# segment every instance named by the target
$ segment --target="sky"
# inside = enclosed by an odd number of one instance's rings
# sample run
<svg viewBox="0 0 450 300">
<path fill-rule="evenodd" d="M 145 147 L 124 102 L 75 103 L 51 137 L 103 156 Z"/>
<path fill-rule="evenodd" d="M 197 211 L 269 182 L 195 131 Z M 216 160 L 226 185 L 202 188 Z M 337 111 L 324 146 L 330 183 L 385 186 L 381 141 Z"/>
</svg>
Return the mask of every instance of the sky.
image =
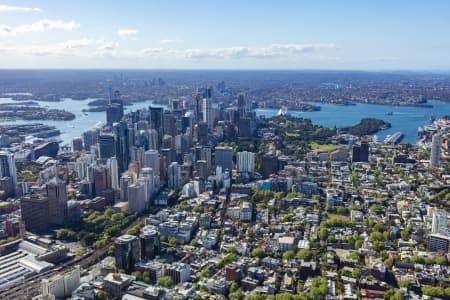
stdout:
<svg viewBox="0 0 450 300">
<path fill-rule="evenodd" d="M 37 68 L 160 69 L 310 69 L 353 70 L 450 70 L 450 1 L 381 0 L 373 1 L 319 0 L 315 1 L 289 0 L 205 0 L 201 1 L 191 0 L 108 0 L 46 1 L 0 0 L 0 69 L 22 68 L 27 69 Z"/>
</svg>

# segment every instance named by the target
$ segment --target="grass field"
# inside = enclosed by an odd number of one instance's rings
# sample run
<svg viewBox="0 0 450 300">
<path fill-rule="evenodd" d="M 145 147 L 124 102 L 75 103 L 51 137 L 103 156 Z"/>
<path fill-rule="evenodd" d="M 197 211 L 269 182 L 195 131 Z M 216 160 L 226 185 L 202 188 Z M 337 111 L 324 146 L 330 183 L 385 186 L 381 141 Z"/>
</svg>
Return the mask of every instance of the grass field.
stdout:
<svg viewBox="0 0 450 300">
<path fill-rule="evenodd" d="M 313 151 L 321 151 L 330 152 L 343 147 L 342 145 L 326 144 L 319 144 L 315 142 L 312 142 L 311 141 L 310 146 Z"/>
</svg>

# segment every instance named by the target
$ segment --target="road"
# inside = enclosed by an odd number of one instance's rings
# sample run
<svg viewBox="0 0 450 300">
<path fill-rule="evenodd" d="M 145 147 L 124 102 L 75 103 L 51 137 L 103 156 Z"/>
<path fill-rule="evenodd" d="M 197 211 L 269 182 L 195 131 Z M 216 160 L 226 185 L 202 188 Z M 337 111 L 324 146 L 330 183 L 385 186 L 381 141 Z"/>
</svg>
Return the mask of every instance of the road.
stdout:
<svg viewBox="0 0 450 300">
<path fill-rule="evenodd" d="M 78 265 L 83 269 L 99 261 L 107 255 L 110 244 L 108 244 L 103 247 L 97 249 L 91 253 L 81 258 L 75 259 L 58 266 L 51 270 L 25 278 L 25 280 L 20 284 L 8 288 L 8 290 L 0 291 L 0 299 L 8 300 L 25 299 L 29 299 L 40 294 L 41 280 L 52 277 L 58 274 L 62 274 L 70 270 L 73 266 Z M 121 231 L 121 235 L 144 219 L 144 217 L 140 217 L 133 222 Z"/>
</svg>

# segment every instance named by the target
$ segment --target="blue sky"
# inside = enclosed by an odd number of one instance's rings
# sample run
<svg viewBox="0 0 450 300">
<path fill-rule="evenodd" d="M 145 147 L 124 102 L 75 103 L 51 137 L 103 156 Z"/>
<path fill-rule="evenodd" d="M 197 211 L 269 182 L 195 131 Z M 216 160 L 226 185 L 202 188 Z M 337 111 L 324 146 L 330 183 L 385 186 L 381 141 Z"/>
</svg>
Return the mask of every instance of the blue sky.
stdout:
<svg viewBox="0 0 450 300">
<path fill-rule="evenodd" d="M 344 69 L 369 70 L 450 70 L 450 1 L 347 1 L 343 0 L 315 1 L 240 1 L 226 0 L 194 1 L 182 0 L 146 1 L 142 0 L 112 1 L 81 0 L 73 1 L 6 1 L 0 0 L 0 68 L 149 68 L 190 69 Z"/>
</svg>

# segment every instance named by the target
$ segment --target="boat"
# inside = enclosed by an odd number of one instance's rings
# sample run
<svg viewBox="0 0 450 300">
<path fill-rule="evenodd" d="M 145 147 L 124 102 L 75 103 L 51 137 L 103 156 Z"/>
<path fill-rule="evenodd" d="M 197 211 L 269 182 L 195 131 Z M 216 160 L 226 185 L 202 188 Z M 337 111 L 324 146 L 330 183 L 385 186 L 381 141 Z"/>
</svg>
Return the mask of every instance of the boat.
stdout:
<svg viewBox="0 0 450 300">
<path fill-rule="evenodd" d="M 385 114 L 391 116 L 394 114 L 391 110 L 390 112 L 386 112 Z"/>
<path fill-rule="evenodd" d="M 384 143 L 387 144 L 397 144 L 403 139 L 404 135 L 402 132 L 395 132 L 395 133 L 391 135 L 387 135 L 385 139 L 384 138 Z"/>
</svg>

